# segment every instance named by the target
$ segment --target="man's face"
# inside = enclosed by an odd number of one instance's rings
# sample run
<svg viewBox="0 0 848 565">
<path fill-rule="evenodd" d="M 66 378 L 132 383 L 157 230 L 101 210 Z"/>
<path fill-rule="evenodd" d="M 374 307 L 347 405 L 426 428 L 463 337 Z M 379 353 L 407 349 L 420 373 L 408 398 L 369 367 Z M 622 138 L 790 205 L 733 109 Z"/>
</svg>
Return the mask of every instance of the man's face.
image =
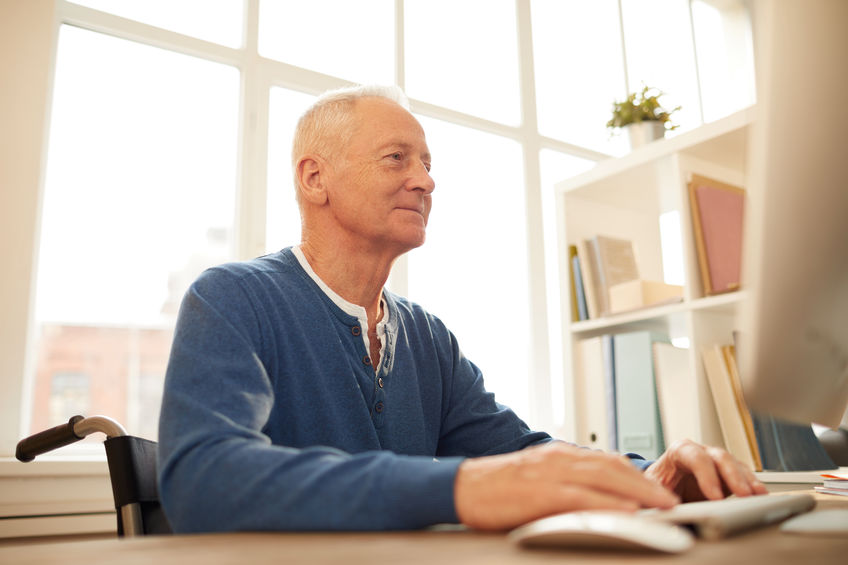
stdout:
<svg viewBox="0 0 848 565">
<path fill-rule="evenodd" d="M 429 174 L 430 156 L 422 127 L 409 112 L 393 102 L 379 98 L 364 98 L 356 101 L 353 118 L 353 132 L 348 146 L 341 148 L 340 155 L 330 172 L 328 186 L 329 205 L 342 231 L 365 248 L 390 249 L 400 254 L 423 244 L 427 222 L 432 203 L 431 194 L 435 186 Z"/>
</svg>

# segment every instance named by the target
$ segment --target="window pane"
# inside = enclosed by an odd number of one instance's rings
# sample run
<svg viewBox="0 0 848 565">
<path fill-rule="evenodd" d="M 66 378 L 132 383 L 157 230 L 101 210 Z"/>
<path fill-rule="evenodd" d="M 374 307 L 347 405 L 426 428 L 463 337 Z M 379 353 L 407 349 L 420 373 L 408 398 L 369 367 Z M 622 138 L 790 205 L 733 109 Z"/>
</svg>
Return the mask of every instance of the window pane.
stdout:
<svg viewBox="0 0 848 565">
<path fill-rule="evenodd" d="M 427 118 L 420 118 L 433 156 L 433 174 L 436 184 L 426 243 L 409 254 L 409 297 L 443 320 L 456 335 L 465 355 L 483 370 L 487 387 L 498 399 L 528 419 L 528 371 L 530 354 L 525 202 L 521 148 L 515 141 Z"/>
<path fill-rule="evenodd" d="M 657 88 L 666 94 L 659 100 L 668 111 L 679 105 L 683 108 L 672 116 L 673 122 L 679 125 L 681 130 L 690 129 L 701 124 L 700 105 L 695 68 L 695 60 L 688 6 L 688 0 L 622 0 L 622 7 L 629 85 L 631 91 L 640 90 L 645 85 Z"/>
<path fill-rule="evenodd" d="M 725 2 L 722 11 L 707 1 L 695 0 L 692 4 L 704 116 L 705 122 L 713 121 L 755 103 L 755 79 L 750 17 L 744 7 L 738 2 Z"/>
<path fill-rule="evenodd" d="M 299 243 L 301 239 L 301 225 L 299 212 L 295 198 L 291 157 L 293 131 L 299 117 L 314 100 L 314 96 L 282 88 L 273 87 L 270 92 L 269 113 L 269 134 L 267 176 L 266 238 L 266 252 L 272 252 Z"/>
<path fill-rule="evenodd" d="M 406 92 L 410 97 L 495 121 L 517 126 L 520 120 L 516 19 L 514 0 L 406 0 L 404 5 L 406 72 Z"/>
<path fill-rule="evenodd" d="M 50 419 L 52 413 L 66 421 L 78 407 L 116 418 L 132 432 L 155 438 L 155 421 L 150 418 L 158 412 L 158 395 L 150 392 L 161 387 L 177 307 L 186 288 L 203 268 L 231 257 L 235 193 L 239 75 L 233 68 L 64 25 L 60 30 L 44 196 L 36 300 L 36 373 L 33 385 L 32 430 L 60 423 Z"/>
<path fill-rule="evenodd" d="M 240 47 L 242 43 L 244 12 L 243 0 L 180 0 L 176 3 L 172 0 L 69 0 L 75 3 L 172 31 L 234 48 Z"/>
<path fill-rule="evenodd" d="M 290 64 L 360 83 L 394 84 L 394 41 L 395 31 L 394 0 L 370 0 L 366 2 L 353 2 L 346 0 L 262 0 L 260 4 L 258 49 L 261 55 Z"/>
<path fill-rule="evenodd" d="M 613 100 L 622 98 L 626 90 L 617 4 L 617 0 L 597 0 L 590 2 L 582 0 L 533 0 L 531 5 L 534 47 L 538 121 L 541 134 L 614 155 L 620 155 L 630 149 L 625 136 L 611 136 L 605 124 L 610 119 Z"/>
<path fill-rule="evenodd" d="M 558 313 L 562 311 L 560 301 L 560 285 L 571 284 L 567 281 L 560 282 L 558 269 L 559 265 L 559 247 L 557 239 L 557 211 L 554 187 L 557 183 L 581 173 L 593 167 L 596 162 L 583 159 L 552 150 L 544 149 L 540 152 L 540 164 L 544 233 L 545 270 L 548 312 L 548 332 L 550 348 L 551 402 L 553 422 L 558 426 L 562 426 L 566 418 L 563 399 L 568 392 L 564 389 L 562 359 L 562 329 L 560 317 Z"/>
</svg>

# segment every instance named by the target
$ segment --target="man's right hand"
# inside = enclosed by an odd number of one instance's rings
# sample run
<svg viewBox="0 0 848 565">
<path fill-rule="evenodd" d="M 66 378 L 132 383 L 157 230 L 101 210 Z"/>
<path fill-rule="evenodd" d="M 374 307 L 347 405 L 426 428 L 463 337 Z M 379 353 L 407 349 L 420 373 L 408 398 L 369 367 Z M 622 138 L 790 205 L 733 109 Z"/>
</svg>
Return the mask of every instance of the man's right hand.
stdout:
<svg viewBox="0 0 848 565">
<path fill-rule="evenodd" d="M 562 512 L 586 510 L 604 510 L 635 511 L 641 507 L 670 507 L 679 502 L 679 498 L 670 491 L 645 477 L 626 457 L 582 448 L 562 443 L 553 443 L 506 454 L 469 459 L 461 464 L 456 475 L 454 496 L 457 515 L 462 523 L 472 528 L 484 530 L 501 530 L 510 529 L 535 519 Z"/>
</svg>

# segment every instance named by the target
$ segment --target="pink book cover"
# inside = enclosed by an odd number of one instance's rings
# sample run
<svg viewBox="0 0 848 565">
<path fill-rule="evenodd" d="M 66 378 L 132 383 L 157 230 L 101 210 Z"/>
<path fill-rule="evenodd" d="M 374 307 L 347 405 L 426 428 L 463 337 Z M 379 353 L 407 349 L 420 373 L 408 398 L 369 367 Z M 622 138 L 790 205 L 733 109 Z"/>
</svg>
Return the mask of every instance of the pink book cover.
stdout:
<svg viewBox="0 0 848 565">
<path fill-rule="evenodd" d="M 697 187 L 695 191 L 704 247 L 709 273 L 710 284 L 712 293 L 719 293 L 737 289 L 740 282 L 744 207 L 744 190 L 721 188 L 706 184 Z"/>
</svg>

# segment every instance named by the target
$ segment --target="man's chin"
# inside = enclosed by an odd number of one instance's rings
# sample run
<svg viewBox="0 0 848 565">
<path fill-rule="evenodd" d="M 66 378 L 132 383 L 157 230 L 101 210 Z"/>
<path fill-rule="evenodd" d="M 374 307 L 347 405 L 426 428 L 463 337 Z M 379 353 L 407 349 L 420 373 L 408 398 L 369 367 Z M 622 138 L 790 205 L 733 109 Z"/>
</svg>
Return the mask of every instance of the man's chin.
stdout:
<svg viewBox="0 0 848 565">
<path fill-rule="evenodd" d="M 426 240 L 426 235 L 423 231 L 419 234 L 411 234 L 405 237 L 399 238 L 394 242 L 400 251 L 399 255 L 422 246 Z"/>
</svg>

